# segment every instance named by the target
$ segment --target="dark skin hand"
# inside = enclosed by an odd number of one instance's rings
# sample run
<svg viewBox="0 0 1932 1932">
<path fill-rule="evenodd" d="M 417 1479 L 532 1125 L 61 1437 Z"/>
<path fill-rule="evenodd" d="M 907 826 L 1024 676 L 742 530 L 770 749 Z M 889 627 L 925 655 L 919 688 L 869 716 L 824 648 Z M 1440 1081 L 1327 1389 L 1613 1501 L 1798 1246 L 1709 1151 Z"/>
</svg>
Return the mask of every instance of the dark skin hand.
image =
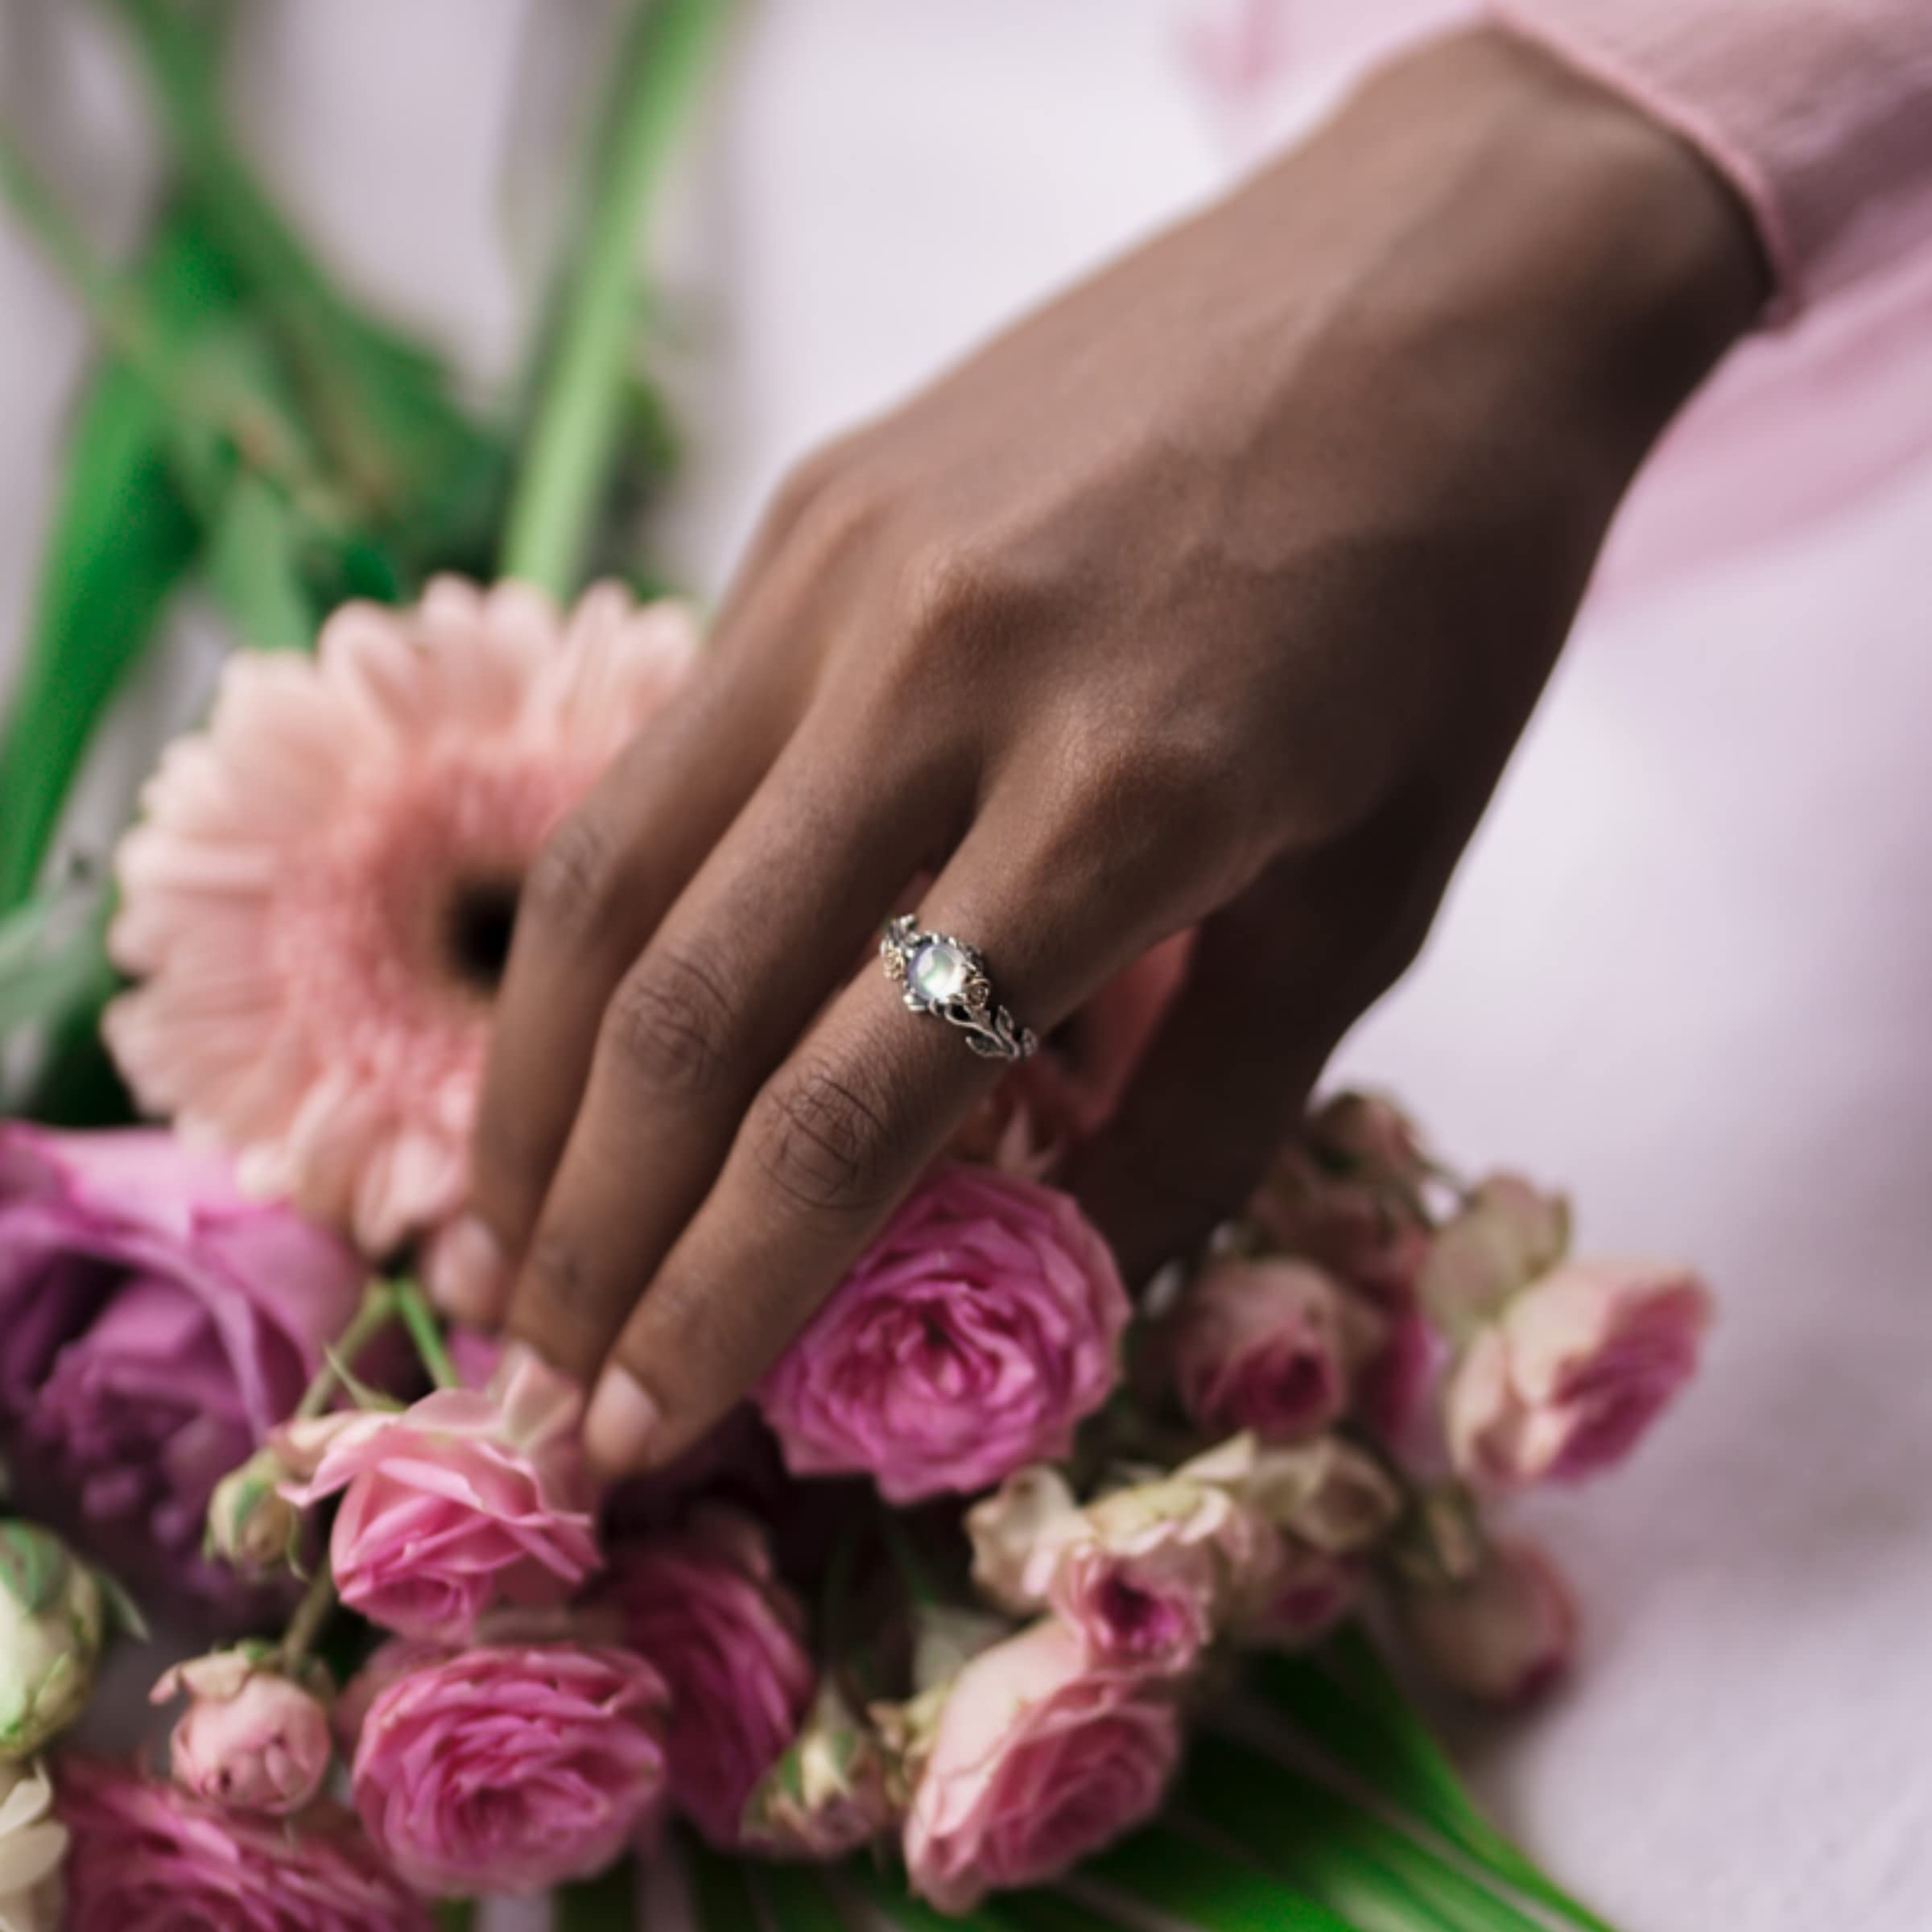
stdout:
<svg viewBox="0 0 1932 1932">
<path fill-rule="evenodd" d="M 1135 1280 L 1191 1247 L 1245 1195 L 1341 1034 L 1410 961 L 1566 633 L 1613 510 L 1657 435 L 1762 305 L 1765 272 L 1743 211 L 1686 147 L 1631 109 L 1496 33 L 1441 40 L 1376 77 L 1321 133 L 1236 193 L 1031 316 L 922 394 L 813 458 L 781 493 L 729 597 L 702 671 L 557 832 L 528 883 L 504 985 L 475 1149 L 475 1206 L 436 1272 L 446 1307 L 518 1333 L 595 1389 L 586 1441 L 609 1472 L 657 1467 L 687 1447 L 746 1392 L 1000 1075 L 946 1024 L 909 1015 L 878 969 L 852 968 L 911 879 L 930 873 L 920 923 L 980 945 L 1005 1002 L 1043 1034 L 1155 942 L 1199 923 L 1191 975 L 1111 1129 L 1085 1151 L 1071 1180 Z"/>
</svg>

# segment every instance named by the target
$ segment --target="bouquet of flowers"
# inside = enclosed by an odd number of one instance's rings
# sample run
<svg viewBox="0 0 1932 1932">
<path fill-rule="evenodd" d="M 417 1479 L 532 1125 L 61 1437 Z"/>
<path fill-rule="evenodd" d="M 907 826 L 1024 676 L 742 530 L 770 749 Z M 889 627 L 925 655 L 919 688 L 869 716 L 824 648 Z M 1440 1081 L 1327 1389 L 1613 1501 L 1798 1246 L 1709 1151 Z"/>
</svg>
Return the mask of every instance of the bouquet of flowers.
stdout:
<svg viewBox="0 0 1932 1932">
<path fill-rule="evenodd" d="M 1100 997 L 1075 1043 L 1015 1068 L 733 1418 L 672 1471 L 603 1492 L 579 1451 L 582 1393 L 527 1349 L 444 1325 L 415 1284 L 466 1196 L 468 1138 L 517 891 L 547 833 L 683 676 L 700 636 L 689 610 L 613 578 L 570 600 L 609 518 L 662 473 L 662 441 L 616 447 L 630 374 L 633 236 L 722 8 L 716 0 L 659 0 L 628 30 L 525 424 L 473 420 L 431 360 L 359 314 L 308 257 L 241 163 L 219 114 L 217 23 L 162 0 L 122 0 L 179 150 L 180 190 L 145 266 L 125 276 L 97 262 L 19 155 L 3 157 L 11 195 L 94 301 L 109 355 L 80 416 L 30 662 L 4 743 L 0 993 L 11 1118 L 0 1134 L 0 1929 L 389 1930 L 463 1922 L 478 1899 L 548 1894 L 560 1926 L 629 1926 L 644 1864 L 675 1862 L 704 1926 L 835 1927 L 866 1909 L 899 1926 L 1109 1926 L 1151 1910 L 1199 1927 L 1605 1929 L 1476 1813 L 1385 1657 L 1492 1703 L 1531 1699 L 1570 1663 L 1579 1612 L 1550 1559 L 1497 1519 L 1509 1496 L 1618 1463 L 1695 1371 L 1710 1298 L 1682 1269 L 1576 1257 L 1565 1199 L 1513 1173 L 1459 1175 L 1389 1099 L 1342 1093 L 1315 1110 L 1208 1254 L 1133 1307 L 1104 1240 L 1055 1182 L 1064 1158 L 1103 1125 L 1187 967 L 1184 939 L 1150 956 Z M 48 871 L 48 840 L 95 720 L 191 570 L 225 603 L 240 638 L 204 725 L 168 749 L 106 871 Z M 152 1688 L 172 1728 L 130 1763 L 78 1744 L 103 1649 L 142 1608 L 181 1642 Z M 499 531 L 502 582 L 482 589 L 451 568 L 481 568 Z"/>
</svg>

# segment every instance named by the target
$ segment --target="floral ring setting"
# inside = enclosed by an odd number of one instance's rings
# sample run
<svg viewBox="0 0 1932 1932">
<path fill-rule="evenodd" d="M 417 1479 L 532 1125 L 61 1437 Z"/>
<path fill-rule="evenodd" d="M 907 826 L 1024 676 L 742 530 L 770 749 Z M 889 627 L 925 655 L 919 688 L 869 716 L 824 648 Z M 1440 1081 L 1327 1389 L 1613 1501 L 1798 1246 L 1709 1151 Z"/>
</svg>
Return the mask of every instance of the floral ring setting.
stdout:
<svg viewBox="0 0 1932 1932">
<path fill-rule="evenodd" d="M 976 948 L 950 935 L 921 930 L 914 914 L 891 919 L 881 941 L 881 959 L 888 980 L 902 989 L 904 1005 L 913 1012 L 935 1015 L 962 1030 L 968 1046 L 982 1057 L 1018 1063 L 1036 1051 L 1038 1039 L 1033 1030 L 1018 1023 L 1009 1008 L 997 1002 L 984 956 Z"/>
</svg>

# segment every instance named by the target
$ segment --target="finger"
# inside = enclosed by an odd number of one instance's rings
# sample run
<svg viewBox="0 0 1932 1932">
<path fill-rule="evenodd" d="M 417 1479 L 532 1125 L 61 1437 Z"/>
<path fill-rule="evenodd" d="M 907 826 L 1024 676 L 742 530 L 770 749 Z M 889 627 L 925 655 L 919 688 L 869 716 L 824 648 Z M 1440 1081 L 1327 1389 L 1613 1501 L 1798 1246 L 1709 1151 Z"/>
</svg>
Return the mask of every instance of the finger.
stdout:
<svg viewBox="0 0 1932 1932">
<path fill-rule="evenodd" d="M 1393 900 L 1362 853 L 1352 852 L 1281 864 L 1202 926 L 1184 985 L 1110 1125 L 1076 1158 L 1066 1181 L 1111 1244 L 1129 1288 L 1138 1288 L 1168 1261 L 1192 1257 L 1216 1226 L 1239 1212 L 1304 1111 L 1307 1097 L 1340 1038 L 1365 1005 L 1399 975 L 1426 930 L 1426 909 L 1417 918 L 1406 896 Z"/>
<path fill-rule="evenodd" d="M 960 1031 L 941 1019 L 907 1013 L 896 989 L 875 969 L 860 975 L 756 1096 L 715 1186 L 668 1254 L 625 1327 L 594 1396 L 585 1437 L 592 1457 L 611 1472 L 659 1465 L 696 1441 L 741 1397 L 847 1270 L 894 1208 L 1005 1069 L 971 1052 Z M 1047 870 L 1015 869 L 1016 841 L 983 819 L 928 895 L 920 923 L 983 945 L 998 999 L 1038 1030 L 1049 1028 L 1138 947 L 1141 936 Z"/>
<path fill-rule="evenodd" d="M 902 743 L 896 766 L 856 731 L 808 725 L 796 738 L 614 991 L 602 1019 L 584 1098 L 514 1290 L 510 1324 L 568 1373 L 586 1379 L 597 1368 L 660 1259 L 712 1181 L 749 1101 L 866 949 L 893 899 L 957 814 L 968 782 Z"/>
<path fill-rule="evenodd" d="M 648 933 L 758 781 L 778 734 L 779 720 L 768 714 L 724 728 L 730 692 L 721 688 L 687 692 L 633 742 L 547 842 L 521 893 L 512 943 L 493 1020 L 491 1042 L 473 1137 L 470 1209 L 433 1247 L 426 1270 L 431 1290 L 449 1312 L 478 1326 L 494 1326 L 505 1311 L 514 1258 L 522 1251 L 574 1114 L 604 1005 Z"/>
</svg>

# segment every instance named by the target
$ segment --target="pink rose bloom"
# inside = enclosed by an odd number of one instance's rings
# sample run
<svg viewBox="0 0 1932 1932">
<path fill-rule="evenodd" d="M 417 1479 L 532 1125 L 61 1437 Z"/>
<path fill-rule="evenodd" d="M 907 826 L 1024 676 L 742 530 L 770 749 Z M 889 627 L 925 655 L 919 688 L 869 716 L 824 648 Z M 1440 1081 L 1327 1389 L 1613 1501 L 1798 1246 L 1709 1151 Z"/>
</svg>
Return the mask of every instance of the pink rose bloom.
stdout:
<svg viewBox="0 0 1932 1932">
<path fill-rule="evenodd" d="M 803 1608 L 774 1571 L 768 1542 L 760 1525 L 736 1513 L 715 1508 L 699 1516 L 687 1530 L 617 1549 L 597 1601 L 616 1606 L 625 1642 L 650 1662 L 672 1690 L 672 1712 L 667 1742 L 671 1801 L 716 1847 L 737 1846 L 747 1803 L 760 1781 L 791 1744 L 812 1702 L 816 1673 L 805 1638 Z"/>
<path fill-rule="evenodd" d="M 1517 1490 L 1545 1480 L 1577 1480 L 1621 1462 L 1695 1371 L 1713 1307 L 1708 1290 L 1694 1274 L 1667 1267 L 1601 1262 L 1569 1264 L 1517 1294 L 1497 1320 L 1481 1329 L 1455 1367 L 1447 1393 L 1446 1418 L 1452 1459 L 1464 1477 L 1491 1493 Z"/>
<path fill-rule="evenodd" d="M 1515 1293 L 1558 1265 L 1567 1249 L 1571 1227 L 1567 1198 L 1543 1191 L 1519 1175 L 1501 1172 L 1487 1177 L 1471 1190 L 1458 1211 L 1435 1235 L 1418 1279 L 1418 1296 L 1433 1319 L 1452 1335 L 1463 1336 L 1475 1324 L 1494 1316 Z"/>
<path fill-rule="evenodd" d="M 213 1491 L 292 1409 L 361 1297 L 365 1269 L 347 1245 L 284 1208 L 244 1199 L 225 1159 L 156 1131 L 68 1134 L 14 1122 L 0 1128 L 0 1449 L 23 1502 L 114 1566 L 142 1595 L 200 1621 L 212 1608 L 237 1620 L 274 1616 L 284 1596 L 250 1589 L 225 1568 L 201 1560 L 203 1530 Z"/>
<path fill-rule="evenodd" d="M 200 1657 L 170 1668 L 155 1686 L 151 1701 L 162 1704 L 185 1692 L 192 1701 L 171 1736 L 171 1770 L 175 1783 L 209 1802 L 282 1816 L 299 1811 L 319 1793 L 329 1769 L 333 1752 L 329 1714 L 324 1696 L 328 1680 L 324 1670 L 313 1686 L 284 1676 L 246 1646 Z"/>
<path fill-rule="evenodd" d="M 627 1851 L 652 1839 L 665 1796 L 664 1730 L 670 1696 L 656 1670 L 626 1649 L 563 1643 L 485 1645 L 431 1657 L 419 1645 L 403 1645 L 402 1669 L 379 1651 L 369 1665 L 382 1687 L 365 1699 L 352 1686 L 345 1699 L 363 1710 L 352 1773 L 353 1801 L 370 1838 L 409 1884 L 432 1897 L 528 1895 L 601 1872 Z"/>
<path fill-rule="evenodd" d="M 1319 1434 L 1340 1418 L 1348 1403 L 1352 1373 L 1383 1340 L 1383 1324 L 1372 1309 L 1348 1302 L 1328 1275 L 1307 1262 L 1276 1257 L 1250 1261 L 1230 1257 L 1211 1264 L 1189 1285 L 1164 1336 L 1182 1406 L 1202 1431 L 1218 1436 L 1250 1429 L 1264 1441 L 1290 1443 Z"/>
<path fill-rule="evenodd" d="M 56 1765 L 57 1814 L 72 1835 L 67 1867 L 68 1932 L 159 1932 L 161 1928 L 194 1927 L 196 1932 L 433 1932 L 433 1919 L 386 1868 L 352 1815 L 324 1801 L 293 1819 L 273 1819 L 207 1805 L 173 1784 L 151 1781 L 99 1760 L 69 1753 Z"/>
<path fill-rule="evenodd" d="M 1120 1342 L 1131 1311 L 1108 1248 L 1069 1196 L 1009 1174 L 951 1166 L 929 1174 L 765 1378 L 758 1399 L 795 1474 L 869 1473 L 889 1501 L 902 1505 L 938 1494 L 983 1489 L 1025 1463 L 1065 1455 L 1078 1422 L 1104 1403 L 1118 1379 Z"/>
<path fill-rule="evenodd" d="M 277 1447 L 292 1467 L 312 1466 L 312 1478 L 283 1492 L 300 1507 L 345 1491 L 331 1536 L 331 1562 L 342 1600 L 374 1622 L 402 1634 L 455 1644 L 467 1641 L 485 1613 L 496 1605 L 536 1606 L 565 1601 L 600 1565 L 589 1485 L 578 1447 L 581 1391 L 526 1349 L 509 1350 L 487 1390 L 439 1389 L 399 1414 L 365 1413 L 332 1415 L 283 1431 Z"/>
<path fill-rule="evenodd" d="M 1580 1620 L 1573 1596 L 1561 1574 L 1545 1553 L 1528 1541 L 1516 1539 L 1493 1542 L 1474 1579 L 1456 1586 L 1404 1589 L 1395 1600 L 1397 1624 L 1422 1662 L 1447 1685 L 1483 1702 L 1509 1706 L 1530 1701 L 1553 1685 L 1567 1669 L 1575 1648 Z"/>
<path fill-rule="evenodd" d="M 1183 1736 L 1179 1710 L 1158 1680 L 1092 1666 L 1077 1633 L 1050 1618 L 972 1657 L 952 1683 L 914 1789 L 903 1841 L 910 1887 L 944 1913 L 966 1913 L 989 1891 L 1027 1885 L 1053 1879 L 1156 1812 L 1179 1757 Z"/>
</svg>

